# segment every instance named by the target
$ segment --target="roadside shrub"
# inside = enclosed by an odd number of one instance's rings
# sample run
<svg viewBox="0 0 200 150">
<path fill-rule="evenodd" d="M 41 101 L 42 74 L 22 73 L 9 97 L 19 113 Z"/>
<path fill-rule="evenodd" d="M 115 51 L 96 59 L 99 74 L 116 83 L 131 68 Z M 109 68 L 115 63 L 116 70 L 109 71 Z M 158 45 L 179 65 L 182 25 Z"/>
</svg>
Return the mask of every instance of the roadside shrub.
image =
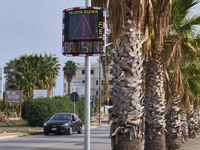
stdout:
<svg viewBox="0 0 200 150">
<path fill-rule="evenodd" d="M 70 113 L 74 113 L 74 104 L 70 99 L 69 97 L 65 96 L 64 97 L 58 96 L 60 97 L 48 98 L 41 98 L 33 99 L 35 100 L 29 99 L 25 100 L 22 106 L 22 117 L 23 119 L 28 121 L 29 125 L 34 127 L 35 126 L 43 126 L 43 125 L 53 114 L 58 113 L 65 112 Z M 83 123 L 84 123 L 84 99 L 82 99 L 80 98 L 75 104 L 75 113 L 79 116 Z"/>
</svg>

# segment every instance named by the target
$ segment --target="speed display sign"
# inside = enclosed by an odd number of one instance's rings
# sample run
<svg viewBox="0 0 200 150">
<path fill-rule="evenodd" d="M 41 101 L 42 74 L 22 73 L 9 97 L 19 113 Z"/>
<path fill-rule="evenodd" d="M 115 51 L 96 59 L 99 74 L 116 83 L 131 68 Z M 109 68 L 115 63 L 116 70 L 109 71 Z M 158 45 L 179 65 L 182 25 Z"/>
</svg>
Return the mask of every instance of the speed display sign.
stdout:
<svg viewBox="0 0 200 150">
<path fill-rule="evenodd" d="M 105 45 L 105 11 L 103 8 L 95 7 L 78 7 L 74 8 L 68 9 L 63 10 L 63 41 L 62 46 L 63 50 L 62 51 L 63 55 L 72 56 L 84 56 L 101 55 L 104 53 Z"/>
</svg>

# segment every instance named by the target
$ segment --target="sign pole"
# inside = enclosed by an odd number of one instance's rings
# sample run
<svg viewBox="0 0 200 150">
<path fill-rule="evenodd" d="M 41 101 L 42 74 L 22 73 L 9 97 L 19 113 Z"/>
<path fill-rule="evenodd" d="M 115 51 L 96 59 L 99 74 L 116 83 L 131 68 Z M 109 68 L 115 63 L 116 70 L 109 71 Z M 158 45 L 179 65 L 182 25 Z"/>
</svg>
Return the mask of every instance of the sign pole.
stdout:
<svg viewBox="0 0 200 150">
<path fill-rule="evenodd" d="M 12 117 L 13 119 L 14 107 L 14 103 L 12 103 Z"/>
<path fill-rule="evenodd" d="M 86 71 L 85 78 L 85 125 L 84 140 L 85 140 L 84 143 L 84 150 L 90 150 L 90 66 L 91 68 L 90 63 L 90 58 L 91 57 L 87 56 L 85 58 L 85 67 Z"/>
<path fill-rule="evenodd" d="M 6 117 L 8 117 L 7 108 L 7 102 L 6 105 Z"/>
<path fill-rule="evenodd" d="M 101 55 L 99 58 L 99 125 L 101 125 Z"/>
<path fill-rule="evenodd" d="M 74 115 L 75 113 L 75 93 L 74 95 Z"/>
<path fill-rule="evenodd" d="M 94 56 L 103 55 L 105 52 L 105 27 L 106 13 L 104 8 L 96 7 L 91 7 L 91 0 L 85 0 L 85 7 L 77 7 L 66 9 L 63 10 L 63 25 L 62 32 L 63 36 L 62 41 L 62 54 L 66 56 L 78 56 L 85 57 L 85 114 L 84 116 L 85 118 L 84 143 L 84 150 L 90 150 L 90 94 L 90 71 L 91 67 L 90 60 L 90 56 Z M 92 22 L 90 21 L 93 20 Z"/>
<path fill-rule="evenodd" d="M 90 66 L 91 68 L 90 63 L 90 56 L 85 56 L 85 67 L 86 71 L 85 80 L 86 81 L 85 88 L 85 125 L 84 140 L 85 140 L 84 143 L 84 150 L 90 150 Z M 91 5 L 91 0 L 87 0 L 85 1 L 86 7 L 90 7 Z"/>
</svg>

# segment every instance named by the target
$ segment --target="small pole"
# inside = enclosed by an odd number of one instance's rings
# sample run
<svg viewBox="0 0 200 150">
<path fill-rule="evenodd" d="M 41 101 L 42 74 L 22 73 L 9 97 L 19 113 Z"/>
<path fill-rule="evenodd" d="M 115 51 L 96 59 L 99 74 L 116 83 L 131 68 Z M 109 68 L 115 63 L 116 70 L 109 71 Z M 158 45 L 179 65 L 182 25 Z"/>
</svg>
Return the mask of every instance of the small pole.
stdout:
<svg viewBox="0 0 200 150">
<path fill-rule="evenodd" d="M 101 55 L 99 58 L 99 125 L 101 125 L 101 113 L 100 115 L 101 111 Z"/>
<path fill-rule="evenodd" d="M 75 113 L 75 93 L 74 95 L 74 115 Z"/>
<path fill-rule="evenodd" d="M 13 119 L 14 107 L 14 103 L 12 103 L 12 117 Z"/>
<path fill-rule="evenodd" d="M 21 114 L 22 104 L 20 102 L 20 113 L 19 116 L 21 120 Z"/>
<path fill-rule="evenodd" d="M 8 117 L 7 109 L 8 105 L 8 103 L 6 103 L 6 117 Z"/>
</svg>

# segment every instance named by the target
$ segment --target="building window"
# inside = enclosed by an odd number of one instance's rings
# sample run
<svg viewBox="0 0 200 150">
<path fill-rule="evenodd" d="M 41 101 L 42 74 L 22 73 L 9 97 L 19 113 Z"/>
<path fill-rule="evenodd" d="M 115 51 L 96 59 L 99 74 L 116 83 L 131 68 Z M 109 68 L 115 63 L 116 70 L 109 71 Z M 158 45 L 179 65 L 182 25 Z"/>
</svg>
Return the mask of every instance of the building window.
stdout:
<svg viewBox="0 0 200 150">
<path fill-rule="evenodd" d="M 82 80 L 82 83 L 85 83 L 85 80 Z"/>
<path fill-rule="evenodd" d="M 98 80 L 96 80 L 96 85 L 98 85 Z"/>
<path fill-rule="evenodd" d="M 98 91 L 96 91 L 96 96 L 98 96 Z"/>
<path fill-rule="evenodd" d="M 102 79 L 101 81 L 101 85 L 103 85 L 104 81 Z"/>
<path fill-rule="evenodd" d="M 85 74 L 85 70 L 82 70 L 82 74 Z"/>
<path fill-rule="evenodd" d="M 94 74 L 94 70 L 91 70 L 91 74 Z"/>
</svg>

